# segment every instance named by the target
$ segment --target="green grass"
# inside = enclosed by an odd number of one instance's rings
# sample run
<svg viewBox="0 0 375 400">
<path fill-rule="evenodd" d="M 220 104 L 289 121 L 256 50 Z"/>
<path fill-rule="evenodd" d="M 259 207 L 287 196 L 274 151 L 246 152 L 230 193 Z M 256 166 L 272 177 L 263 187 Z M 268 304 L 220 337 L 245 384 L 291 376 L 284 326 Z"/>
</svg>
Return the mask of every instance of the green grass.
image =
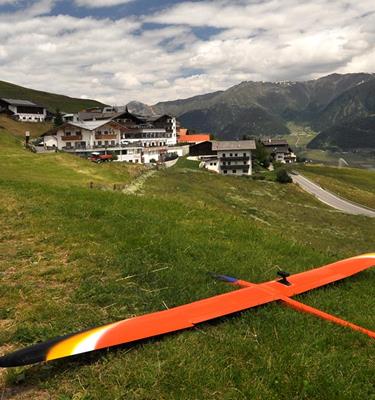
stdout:
<svg viewBox="0 0 375 400">
<path fill-rule="evenodd" d="M 24 140 L 26 131 L 29 131 L 32 138 L 38 137 L 39 136 L 50 129 L 52 128 L 52 124 L 47 122 L 38 123 L 26 122 L 18 122 L 9 117 L 4 115 L 0 115 L 0 132 L 4 131 L 9 132 L 14 136 Z"/>
<path fill-rule="evenodd" d="M 347 199 L 372 208 L 375 209 L 375 172 L 350 168 L 340 168 L 325 166 L 301 166 L 297 168 L 302 173 L 324 188 L 325 188 Z"/>
<path fill-rule="evenodd" d="M 341 152 L 333 152 L 326 150 L 315 150 L 308 149 L 297 152 L 300 157 L 303 157 L 316 163 L 321 163 L 326 165 L 337 166 L 339 165 L 339 160 L 343 158 L 349 165 L 350 167 L 359 168 L 370 169 L 375 170 L 375 160 L 374 153 L 363 153 L 359 152 L 355 153 Z"/>
<path fill-rule="evenodd" d="M 85 108 L 100 106 L 104 105 L 98 101 L 87 99 L 73 98 L 68 96 L 45 92 L 19 86 L 8 82 L 0 81 L 0 97 L 18 99 L 28 100 L 47 107 L 51 112 L 55 112 L 57 108 L 65 112 L 77 112 Z"/>
<path fill-rule="evenodd" d="M 97 166 L 68 155 L 59 154 L 48 157 L 25 152 L 14 139 L 2 132 L 0 146 L 7 156 L 0 158 L 0 271 L 0 353 L 69 332 L 181 304 L 227 291 L 232 288 L 208 278 L 208 271 L 225 273 L 255 282 L 273 279 L 278 266 L 293 273 L 352 255 L 375 250 L 375 229 L 373 220 L 360 216 L 350 216 L 333 211 L 293 185 L 282 185 L 272 182 L 220 176 L 198 169 L 196 163 L 183 159 L 173 168 L 159 171 L 148 178 L 140 192 L 130 195 L 112 191 L 88 190 L 87 181 L 96 179 L 110 184 L 119 177 L 119 167 L 127 181 L 133 179 L 132 167 L 124 165 Z M 365 336 L 274 304 L 201 325 L 194 329 L 134 346 L 50 363 L 0 372 L 3 397 L 38 399 L 249 399 L 371 399 L 374 394 L 374 343 Z M 367 271 L 351 279 L 298 297 L 303 301 L 374 330 L 373 301 L 375 290 L 373 271 Z"/>
<path fill-rule="evenodd" d="M 288 135 L 280 137 L 288 141 L 289 145 L 297 152 L 305 149 L 307 144 L 318 134 L 309 127 L 307 126 L 300 125 L 294 122 L 287 122 L 287 126 L 291 133 Z"/>
</svg>

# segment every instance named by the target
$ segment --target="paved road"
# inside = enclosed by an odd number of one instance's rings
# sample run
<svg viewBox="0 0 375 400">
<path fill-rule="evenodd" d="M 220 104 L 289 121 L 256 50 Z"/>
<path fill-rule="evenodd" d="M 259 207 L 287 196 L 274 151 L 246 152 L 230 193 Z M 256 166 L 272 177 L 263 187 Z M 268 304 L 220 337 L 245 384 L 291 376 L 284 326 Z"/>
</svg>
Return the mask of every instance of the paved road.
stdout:
<svg viewBox="0 0 375 400">
<path fill-rule="evenodd" d="M 314 183 L 300 174 L 291 175 L 293 182 L 299 185 L 303 189 L 309 193 L 317 197 L 319 200 L 328 205 L 343 212 L 356 215 L 365 215 L 371 217 L 375 217 L 375 211 L 361 207 L 360 205 L 357 205 L 339 197 L 323 189 L 318 185 Z"/>
</svg>

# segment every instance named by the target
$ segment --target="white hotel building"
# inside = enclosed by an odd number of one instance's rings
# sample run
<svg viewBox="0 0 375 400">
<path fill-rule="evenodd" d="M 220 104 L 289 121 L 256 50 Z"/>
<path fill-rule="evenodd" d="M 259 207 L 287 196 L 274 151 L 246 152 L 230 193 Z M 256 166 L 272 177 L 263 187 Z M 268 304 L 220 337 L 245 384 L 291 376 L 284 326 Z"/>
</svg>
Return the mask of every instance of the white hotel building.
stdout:
<svg viewBox="0 0 375 400">
<path fill-rule="evenodd" d="M 177 143 L 176 118 L 167 115 L 149 118 L 137 116 L 126 111 L 119 113 L 106 114 L 107 119 L 101 119 L 104 113 L 84 113 L 85 120 L 74 119 L 42 135 L 44 139 L 44 146 L 76 154 L 83 157 L 89 157 L 93 151 L 102 154 L 110 152 L 116 155 L 117 160 L 138 163 L 148 163 L 152 161 L 162 161 L 167 153 L 181 153 L 182 148 L 175 147 Z M 92 119 L 87 119 L 91 115 Z"/>
</svg>

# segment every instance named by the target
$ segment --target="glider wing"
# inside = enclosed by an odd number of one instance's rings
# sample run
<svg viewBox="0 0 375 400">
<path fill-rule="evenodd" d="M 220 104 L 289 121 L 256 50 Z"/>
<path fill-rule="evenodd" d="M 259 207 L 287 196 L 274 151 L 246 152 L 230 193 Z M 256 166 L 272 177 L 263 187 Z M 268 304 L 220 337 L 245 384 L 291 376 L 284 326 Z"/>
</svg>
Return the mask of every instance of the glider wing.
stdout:
<svg viewBox="0 0 375 400">
<path fill-rule="evenodd" d="M 300 294 L 354 275 L 375 265 L 375 253 L 370 253 L 346 259 L 304 272 L 292 275 L 286 279 L 291 284 L 288 286 L 281 284 L 278 280 L 263 283 L 258 286 L 272 289 L 276 289 L 278 292 L 282 292 L 285 296 L 292 296 Z"/>
<path fill-rule="evenodd" d="M 66 357 L 148 338 L 192 327 L 196 324 L 244 310 L 279 299 L 277 294 L 267 292 L 255 286 L 223 294 L 166 310 L 127 319 L 114 323 L 61 337 L 20 350 L 0 358 L 0 367 L 10 367 L 24 365 Z"/>
</svg>

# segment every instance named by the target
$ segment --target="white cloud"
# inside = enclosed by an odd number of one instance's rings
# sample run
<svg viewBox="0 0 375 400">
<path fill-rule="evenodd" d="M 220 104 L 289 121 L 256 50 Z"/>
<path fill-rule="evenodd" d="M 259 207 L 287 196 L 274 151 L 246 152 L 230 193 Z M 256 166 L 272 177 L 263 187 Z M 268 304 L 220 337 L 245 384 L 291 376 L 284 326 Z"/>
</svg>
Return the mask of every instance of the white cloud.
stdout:
<svg viewBox="0 0 375 400">
<path fill-rule="evenodd" d="M 89 8 L 95 8 L 108 7 L 115 6 L 127 3 L 134 1 L 135 0 L 75 0 L 75 3 L 79 6 L 81 6 Z"/>
<path fill-rule="evenodd" d="M 347 0 L 317 0 L 309 3 L 298 0 L 265 0 L 261 2 L 224 0 L 192 2 L 184 2 L 152 15 L 118 19 L 85 17 L 81 18 L 66 15 L 50 16 L 45 15 L 54 7 L 54 0 L 39 0 L 30 7 L 16 13 L 0 15 L 0 79 L 35 88 L 74 96 L 96 98 L 107 103 L 122 104 L 131 100 L 153 103 L 160 100 L 175 99 L 227 88 L 244 80 L 290 80 L 308 79 L 334 72 L 375 72 L 375 6 L 373 0 Z M 199 38 L 194 29 L 208 26 L 219 30 L 209 38 Z M 109 5 L 120 0 L 94 0 L 91 5 Z M 145 22 L 160 24 L 160 28 L 146 30 L 142 28 Z M 82 5 L 90 0 L 75 0 Z"/>
</svg>

